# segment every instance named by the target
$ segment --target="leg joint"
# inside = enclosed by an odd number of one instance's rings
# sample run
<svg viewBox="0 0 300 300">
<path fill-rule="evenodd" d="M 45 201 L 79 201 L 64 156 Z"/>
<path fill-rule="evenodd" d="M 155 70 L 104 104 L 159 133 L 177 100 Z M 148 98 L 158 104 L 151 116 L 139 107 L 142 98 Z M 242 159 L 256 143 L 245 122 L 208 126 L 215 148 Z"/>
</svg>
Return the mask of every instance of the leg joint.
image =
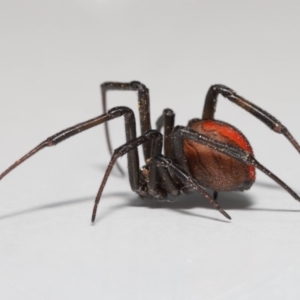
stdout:
<svg viewBox="0 0 300 300">
<path fill-rule="evenodd" d="M 210 90 L 214 92 L 216 94 L 220 94 L 224 96 L 224 97 L 228 97 L 233 94 L 235 94 L 234 90 L 233 90 L 228 87 L 224 85 L 218 84 L 211 86 Z"/>
<path fill-rule="evenodd" d="M 137 92 L 146 93 L 144 92 L 148 93 L 149 91 L 147 87 L 145 85 L 138 81 L 133 81 L 131 82 L 130 83 L 130 84 L 134 89 L 135 90 L 139 91 Z"/>
</svg>

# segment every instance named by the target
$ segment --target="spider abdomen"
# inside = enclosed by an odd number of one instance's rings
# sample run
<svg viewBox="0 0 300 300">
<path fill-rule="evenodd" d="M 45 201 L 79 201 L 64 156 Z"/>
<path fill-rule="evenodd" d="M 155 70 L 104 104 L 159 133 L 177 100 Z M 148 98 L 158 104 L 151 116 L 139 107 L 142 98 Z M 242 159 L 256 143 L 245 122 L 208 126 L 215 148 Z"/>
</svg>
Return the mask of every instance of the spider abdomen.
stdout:
<svg viewBox="0 0 300 300">
<path fill-rule="evenodd" d="M 249 189 L 255 180 L 255 167 L 247 165 L 227 155 L 221 153 L 209 147 L 195 142 L 191 140 L 184 140 L 184 150 L 190 173 L 202 186 L 217 191 L 223 191 L 244 190 Z M 240 147 L 253 155 L 253 150 L 245 136 L 240 131 L 229 124 L 224 122 L 213 120 L 204 120 L 194 119 L 189 122 L 188 127 L 215 140 L 231 145 Z"/>
</svg>

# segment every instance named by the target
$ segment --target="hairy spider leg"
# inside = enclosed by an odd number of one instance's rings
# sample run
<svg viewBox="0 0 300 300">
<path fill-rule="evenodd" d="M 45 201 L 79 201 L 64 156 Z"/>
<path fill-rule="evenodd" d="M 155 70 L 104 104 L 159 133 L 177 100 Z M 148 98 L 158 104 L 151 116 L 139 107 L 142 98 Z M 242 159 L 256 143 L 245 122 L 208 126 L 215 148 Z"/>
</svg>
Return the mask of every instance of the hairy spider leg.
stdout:
<svg viewBox="0 0 300 300">
<path fill-rule="evenodd" d="M 171 158 L 172 157 L 171 142 L 171 135 L 174 128 L 175 116 L 174 111 L 168 108 L 164 109 L 162 114 L 158 119 L 156 123 L 157 130 L 160 131 L 163 126 L 164 128 L 164 153 L 167 158 Z"/>
<path fill-rule="evenodd" d="M 151 145 L 151 155 L 161 154 L 162 142 L 162 135 L 158 131 L 154 130 L 147 131 L 141 136 L 137 138 L 133 139 L 116 149 L 114 151 L 105 173 L 103 178 L 95 200 L 92 216 L 91 222 L 94 223 L 96 217 L 97 209 L 104 188 L 112 169 L 118 158 L 129 152 L 133 149 L 137 150 L 137 147 L 146 143 L 150 141 Z M 156 194 L 152 196 L 157 196 L 157 191 L 153 185 L 154 184 L 153 180 L 150 184 L 152 185 L 150 189 Z M 156 174 L 156 169 L 150 169 L 150 173 Z M 133 191 L 138 192 L 139 188 L 137 188 Z"/>
<path fill-rule="evenodd" d="M 124 115 L 125 120 L 125 124 L 126 140 L 128 141 L 136 138 L 136 129 L 134 113 L 130 108 L 126 107 L 116 107 L 111 109 L 106 113 L 102 115 L 84 122 L 78 124 L 63 130 L 55 134 L 48 138 L 18 160 L 7 169 L 0 175 L 0 180 L 16 167 L 39 151 L 43 148 L 53 146 L 61 142 L 74 135 L 98 125 L 113 119 Z M 128 159 L 129 179 L 132 190 L 137 190 L 139 187 L 139 162 L 138 153 L 136 148 L 132 148 L 132 151 L 128 151 Z"/>
<path fill-rule="evenodd" d="M 300 154 L 300 146 L 285 126 L 273 116 L 259 107 L 235 93 L 233 90 L 223 85 L 218 84 L 210 87 L 207 93 L 204 106 L 202 118 L 205 119 L 214 119 L 214 116 L 217 104 L 217 99 L 219 94 L 244 109 L 248 112 L 253 115 L 260 120 L 271 129 L 275 132 L 284 135 L 290 142 Z"/>
<path fill-rule="evenodd" d="M 150 110 L 149 90 L 145 85 L 137 81 L 133 81 L 128 83 L 114 82 L 106 82 L 100 85 L 101 89 L 102 104 L 103 108 L 103 113 L 106 113 L 107 109 L 107 99 L 106 97 L 107 91 L 121 90 L 122 91 L 138 91 L 138 103 L 140 118 L 140 122 L 141 134 L 151 129 Z M 105 123 L 105 132 L 108 148 L 111 155 L 113 151 L 110 138 L 108 123 Z M 150 142 L 146 142 L 143 146 L 143 150 L 145 161 L 150 157 L 150 149 L 151 147 Z M 115 163 L 122 175 L 124 172 L 118 163 L 118 162 Z"/>
</svg>

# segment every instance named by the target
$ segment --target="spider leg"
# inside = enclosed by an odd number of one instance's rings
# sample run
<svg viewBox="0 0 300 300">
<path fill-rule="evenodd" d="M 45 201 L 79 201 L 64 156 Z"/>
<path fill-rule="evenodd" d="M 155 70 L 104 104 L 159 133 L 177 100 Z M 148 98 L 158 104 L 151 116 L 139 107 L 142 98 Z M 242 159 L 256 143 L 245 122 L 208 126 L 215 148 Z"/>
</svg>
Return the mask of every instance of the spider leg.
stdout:
<svg viewBox="0 0 300 300">
<path fill-rule="evenodd" d="M 254 104 L 235 93 L 233 90 L 223 85 L 212 85 L 208 91 L 205 101 L 202 118 L 205 119 L 214 119 L 214 114 L 216 109 L 217 103 L 217 98 L 219 94 L 236 104 L 250 113 L 260 120 L 276 133 L 280 133 L 284 135 L 296 149 L 300 154 L 300 146 L 285 126 L 280 123 L 277 119 L 270 114 Z"/>
<path fill-rule="evenodd" d="M 172 154 L 171 145 L 171 134 L 174 128 L 175 115 L 172 109 L 164 109 L 162 114 L 158 119 L 156 123 L 157 130 L 160 131 L 163 126 L 164 128 L 164 153 L 167 158 L 171 158 Z"/>
<path fill-rule="evenodd" d="M 171 176 L 168 169 L 164 166 L 161 165 L 157 160 L 153 160 L 152 164 L 156 164 L 156 166 L 158 169 L 158 170 L 163 187 L 167 190 L 167 192 L 173 196 L 176 196 L 180 194 L 180 191 L 181 185 L 177 178 Z"/>
<path fill-rule="evenodd" d="M 48 138 L 18 160 L 7 169 L 0 175 L 0 180 L 16 167 L 39 151 L 43 148 L 53 146 L 61 142 L 74 135 L 98 125 L 118 117 L 124 115 L 125 119 L 125 127 L 126 137 L 127 141 L 135 138 L 136 134 L 135 119 L 133 111 L 129 108 L 125 107 L 115 107 L 110 110 L 106 113 L 102 115 L 84 122 L 78 124 L 63 130 L 55 134 Z M 128 154 L 128 158 L 129 178 L 132 190 L 138 189 L 139 185 L 139 162 L 137 149 L 133 148 Z"/>
<path fill-rule="evenodd" d="M 169 171 L 173 176 L 174 177 L 178 178 L 181 183 L 185 186 L 187 186 L 194 189 L 198 191 L 221 213 L 228 219 L 232 219 L 231 218 L 215 201 L 199 184 L 190 174 L 180 167 L 170 159 L 168 159 L 165 157 L 161 155 L 157 155 L 152 159 L 157 165 L 157 166 L 165 168 L 169 170 Z"/>
<path fill-rule="evenodd" d="M 180 188 L 179 181 L 171 177 L 168 170 L 165 165 L 161 165 L 157 158 L 157 155 L 161 156 L 161 152 L 155 152 L 157 153 L 152 152 L 153 154 L 151 160 L 149 164 L 149 174 L 148 191 L 151 196 L 155 197 L 159 201 L 167 198 L 167 194 L 169 193 L 174 196 L 180 194 Z"/>
<path fill-rule="evenodd" d="M 113 154 L 106 171 L 103 178 L 95 200 L 91 221 L 94 222 L 95 220 L 98 205 L 104 188 L 111 171 L 118 158 L 122 156 L 127 153 L 130 153 L 134 148 L 137 152 L 137 147 L 144 144 L 148 142 L 152 143 L 151 148 L 151 154 L 155 155 L 161 153 L 162 143 L 162 135 L 158 131 L 154 130 L 149 130 L 139 137 L 131 140 L 126 143 L 118 148 L 114 150 Z M 138 192 L 139 188 L 138 186 L 134 191 Z M 150 170 L 154 173 L 156 173 L 154 169 Z M 153 181 L 152 184 L 153 186 Z"/>
<path fill-rule="evenodd" d="M 184 158 L 183 141 L 184 139 L 188 139 L 207 146 L 217 151 L 225 154 L 231 157 L 248 165 L 252 165 L 267 175 L 283 188 L 293 197 L 300 202 L 300 197 L 287 185 L 280 179 L 270 171 L 262 165 L 248 152 L 238 147 L 226 144 L 227 143 L 220 142 L 202 134 L 200 134 L 190 128 L 182 126 L 176 126 L 173 132 L 172 137 L 172 145 L 174 161 L 178 163 L 184 170 L 188 172 L 188 168 L 186 162 Z"/>
<path fill-rule="evenodd" d="M 134 91 L 138 91 L 138 104 L 139 108 L 140 120 L 141 134 L 151 129 L 150 116 L 150 110 L 149 91 L 147 87 L 143 84 L 137 81 L 133 81 L 128 83 L 112 82 L 106 82 L 101 85 L 101 92 L 103 109 L 103 113 L 106 113 L 107 109 L 107 102 L 106 97 L 107 91 L 111 90 Z M 108 148 L 110 153 L 112 154 L 113 150 L 110 139 L 109 132 L 108 124 L 105 122 L 105 131 Z M 150 143 L 145 143 L 143 146 L 144 157 L 146 161 L 150 156 L 150 151 L 151 147 Z M 118 168 L 122 174 L 124 173 L 120 166 L 116 163 Z"/>
</svg>

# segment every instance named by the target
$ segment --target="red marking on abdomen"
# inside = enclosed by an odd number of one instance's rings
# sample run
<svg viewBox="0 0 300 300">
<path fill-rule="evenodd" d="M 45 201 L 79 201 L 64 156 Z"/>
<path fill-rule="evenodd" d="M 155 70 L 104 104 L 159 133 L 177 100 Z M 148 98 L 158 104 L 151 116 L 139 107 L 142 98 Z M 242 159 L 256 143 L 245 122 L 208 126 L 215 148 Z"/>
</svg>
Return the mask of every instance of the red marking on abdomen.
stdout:
<svg viewBox="0 0 300 300">
<path fill-rule="evenodd" d="M 218 123 L 213 120 L 202 120 L 201 122 L 202 126 L 205 131 L 216 131 L 221 135 L 231 140 L 239 146 L 239 147 L 253 155 L 253 151 L 252 148 L 247 140 L 242 134 L 242 133 L 237 130 L 229 125 L 230 124 Z M 249 165 L 249 176 L 251 180 L 255 180 L 255 167 L 251 165 Z"/>
</svg>

